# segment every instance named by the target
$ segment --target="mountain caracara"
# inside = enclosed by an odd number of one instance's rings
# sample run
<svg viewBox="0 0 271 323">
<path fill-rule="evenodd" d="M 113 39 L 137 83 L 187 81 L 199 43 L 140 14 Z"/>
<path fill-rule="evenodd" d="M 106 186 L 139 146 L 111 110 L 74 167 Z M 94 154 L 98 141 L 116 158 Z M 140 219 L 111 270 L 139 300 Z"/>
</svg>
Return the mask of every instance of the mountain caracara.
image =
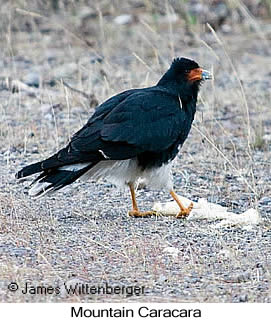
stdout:
<svg viewBox="0 0 271 323">
<path fill-rule="evenodd" d="M 189 134 L 196 110 L 197 98 L 201 82 L 212 77 L 210 72 L 204 70 L 195 62 L 186 58 L 176 58 L 172 63 L 170 67 L 156 85 L 148 88 L 127 90 L 110 98 L 99 106 L 83 128 L 74 134 L 67 146 L 46 160 L 26 166 L 15 175 L 19 179 L 37 173 L 41 173 L 34 181 L 29 192 L 30 196 L 40 196 L 58 190 L 80 178 L 105 178 L 117 185 L 125 185 L 130 188 L 132 200 L 132 209 L 128 214 L 132 216 L 147 216 L 153 214 L 153 211 L 145 212 L 139 211 L 136 200 L 134 188 L 138 181 L 143 180 L 152 188 L 167 189 L 181 209 L 177 217 L 186 217 L 192 209 L 192 203 L 188 208 L 184 207 L 173 190 L 173 184 L 171 172 L 171 164 Z"/>
</svg>

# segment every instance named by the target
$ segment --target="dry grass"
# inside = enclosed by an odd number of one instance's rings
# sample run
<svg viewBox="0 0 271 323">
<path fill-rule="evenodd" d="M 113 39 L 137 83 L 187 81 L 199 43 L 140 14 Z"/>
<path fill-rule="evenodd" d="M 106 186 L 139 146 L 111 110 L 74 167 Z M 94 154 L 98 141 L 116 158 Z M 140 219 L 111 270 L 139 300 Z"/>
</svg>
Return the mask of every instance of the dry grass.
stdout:
<svg viewBox="0 0 271 323">
<path fill-rule="evenodd" d="M 8 78 L 24 81 L 34 73 L 38 76 L 40 87 L 31 94 L 27 91 L 14 92 L 0 88 L 0 300 L 5 301 L 122 301 L 123 297 L 115 296 L 26 295 L 6 291 L 8 283 L 15 280 L 22 288 L 27 281 L 33 285 L 58 286 L 73 279 L 98 285 L 106 282 L 110 284 L 146 286 L 146 295 L 127 297 L 124 301 L 203 301 L 214 302 L 247 301 L 270 301 L 270 270 L 271 160 L 270 59 L 266 54 L 270 46 L 270 21 L 261 21 L 248 14 L 242 24 L 232 22 L 230 34 L 212 30 L 198 22 L 187 29 L 185 19 L 171 20 L 172 14 L 182 15 L 174 1 L 142 1 L 144 7 L 135 8 L 135 2 L 129 1 L 125 7 L 108 1 L 97 1 L 91 8 L 73 3 L 66 7 L 58 0 L 59 12 L 53 12 L 52 8 L 42 8 L 42 2 L 15 1 L 1 5 L 1 30 L 0 85 Z M 202 86 L 195 125 L 176 163 L 174 170 L 177 191 L 192 199 L 203 197 L 240 212 L 250 207 L 259 208 L 264 221 L 250 232 L 239 228 L 217 228 L 209 223 L 188 223 L 167 218 L 129 219 L 126 213 L 130 205 L 128 193 L 118 192 L 111 185 L 103 183 L 74 184 L 71 191 L 57 193 L 54 197 L 33 201 L 25 194 L 29 181 L 19 183 L 14 181 L 13 174 L 24 165 L 48 156 L 66 143 L 71 135 L 84 124 L 94 110 L 88 99 L 64 86 L 62 78 L 70 85 L 96 97 L 100 103 L 110 96 L 127 88 L 149 86 L 155 83 L 171 61 L 172 56 L 184 56 L 193 58 L 206 68 L 214 71 L 215 80 Z M 151 207 L 153 201 L 168 199 L 168 195 L 162 192 L 138 191 L 140 205 L 145 208 Z M 114 22 L 114 17 L 131 11 L 137 18 L 127 25 L 119 25 Z M 180 250 L 176 259 L 163 251 L 169 245 Z M 53 79 L 56 85 L 49 85 Z"/>
</svg>

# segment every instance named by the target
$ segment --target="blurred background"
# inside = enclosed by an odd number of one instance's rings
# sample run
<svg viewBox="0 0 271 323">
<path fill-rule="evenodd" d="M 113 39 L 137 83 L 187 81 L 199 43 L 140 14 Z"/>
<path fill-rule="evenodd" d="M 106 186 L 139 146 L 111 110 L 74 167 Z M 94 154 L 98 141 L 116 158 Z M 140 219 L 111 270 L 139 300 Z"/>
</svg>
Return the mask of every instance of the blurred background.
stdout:
<svg viewBox="0 0 271 323">
<path fill-rule="evenodd" d="M 51 284 L 76 277 L 88 281 L 146 285 L 149 293 L 138 300 L 235 302 L 252 301 L 270 301 L 271 133 L 271 51 L 271 0 L 112 0 L 47 0 L 0 0 L 0 251 L 0 285 L 12 280 L 24 285 L 27 280 L 37 284 Z M 20 184 L 14 180 L 14 173 L 24 166 L 47 157 L 66 144 L 72 134 L 85 124 L 97 105 L 112 95 L 133 87 L 143 87 L 155 84 L 176 56 L 184 56 L 196 60 L 203 68 L 213 71 L 214 79 L 201 87 L 196 116 L 191 132 L 176 161 L 173 172 L 177 192 L 195 201 L 201 197 L 224 206 L 237 214 L 256 207 L 264 220 L 262 224 L 247 230 L 240 228 L 217 227 L 216 224 L 178 221 L 161 217 L 133 221 L 126 216 L 131 201 L 128 192 L 120 192 L 108 183 L 75 183 L 69 192 L 60 191 L 55 196 L 33 201 L 26 195 L 31 178 Z M 48 295 L 24 296 L 1 289 L 0 296 L 4 301 L 54 301 L 59 300 L 78 301 L 78 297 Z M 138 190 L 137 194 L 140 208 L 146 210 L 152 207 L 154 201 L 166 201 L 168 193 Z M 178 249 L 179 256 L 173 259 L 162 251 L 169 245 Z"/>
</svg>

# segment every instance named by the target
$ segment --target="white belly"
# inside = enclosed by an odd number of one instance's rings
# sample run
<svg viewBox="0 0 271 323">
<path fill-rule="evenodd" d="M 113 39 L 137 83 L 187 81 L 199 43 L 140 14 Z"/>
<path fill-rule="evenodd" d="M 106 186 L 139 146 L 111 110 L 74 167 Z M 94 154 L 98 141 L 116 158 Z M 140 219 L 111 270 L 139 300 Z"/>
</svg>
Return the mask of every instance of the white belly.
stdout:
<svg viewBox="0 0 271 323">
<path fill-rule="evenodd" d="M 85 180 L 89 179 L 93 179 L 97 180 L 101 178 L 105 178 L 110 182 L 120 187 L 122 187 L 130 183 L 138 184 L 139 182 L 143 182 L 151 188 L 171 190 L 173 188 L 173 184 L 171 170 L 171 163 L 165 164 L 158 168 L 153 168 L 142 171 L 137 165 L 137 161 L 134 159 L 127 160 L 123 160 L 119 161 L 109 160 L 101 161 L 80 178 Z"/>
</svg>

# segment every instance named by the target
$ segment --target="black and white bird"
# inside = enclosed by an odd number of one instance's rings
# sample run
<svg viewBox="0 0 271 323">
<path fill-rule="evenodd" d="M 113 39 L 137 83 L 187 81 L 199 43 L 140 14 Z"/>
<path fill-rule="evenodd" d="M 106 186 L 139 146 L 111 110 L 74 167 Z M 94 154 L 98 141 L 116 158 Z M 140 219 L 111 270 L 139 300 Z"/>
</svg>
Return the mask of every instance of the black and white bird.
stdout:
<svg viewBox="0 0 271 323">
<path fill-rule="evenodd" d="M 137 205 L 135 194 L 135 187 L 139 181 L 143 180 L 149 187 L 159 189 L 167 189 L 180 208 L 180 212 L 176 217 L 183 217 L 188 215 L 192 208 L 192 203 L 188 208 L 184 207 L 173 189 L 173 183 L 171 171 L 171 164 L 189 134 L 194 117 L 199 89 L 201 82 L 212 78 L 211 73 L 199 67 L 196 62 L 186 58 L 175 58 L 170 67 L 155 86 L 139 89 L 133 89 L 125 91 L 112 97 L 97 107 L 95 112 L 84 126 L 78 132 L 74 134 L 67 146 L 49 158 L 25 167 L 15 175 L 19 179 L 36 173 L 40 173 L 32 184 L 29 194 L 37 197 L 58 190 L 80 178 L 86 179 L 90 178 L 95 179 L 104 178 L 117 185 L 130 187 L 132 201 L 132 209 L 128 214 L 132 216 L 147 216 L 153 214 L 153 211 L 145 212 L 140 212 Z"/>
</svg>

